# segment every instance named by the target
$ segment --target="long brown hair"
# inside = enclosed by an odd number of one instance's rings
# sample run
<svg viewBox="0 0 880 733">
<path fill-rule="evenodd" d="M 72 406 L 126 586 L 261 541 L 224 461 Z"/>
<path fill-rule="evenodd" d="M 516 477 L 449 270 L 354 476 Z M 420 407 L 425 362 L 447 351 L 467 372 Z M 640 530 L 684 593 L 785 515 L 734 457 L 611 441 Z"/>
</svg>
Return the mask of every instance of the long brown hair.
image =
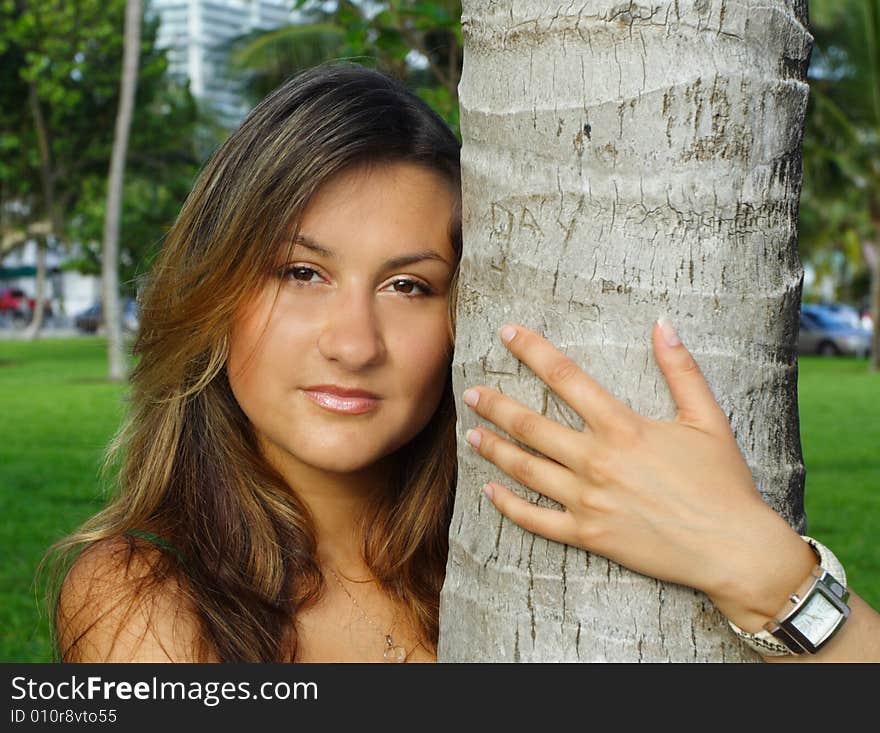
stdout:
<svg viewBox="0 0 880 733">
<path fill-rule="evenodd" d="M 294 77 L 257 106 L 206 165 L 165 242 L 141 297 L 141 328 L 133 350 L 140 359 L 130 378 L 130 408 L 127 418 L 108 449 L 104 470 L 114 477 L 115 492 L 106 508 L 53 548 L 55 574 L 51 592 L 56 642 L 60 635 L 57 600 L 64 575 L 80 551 L 104 540 L 126 538 L 129 559 L 144 546 L 133 534 L 153 532 L 174 548 L 152 561 L 150 573 L 131 582 L 128 608 L 149 586 L 173 577 L 195 611 L 202 634 L 197 657 L 234 661 L 291 661 L 296 654 L 295 614 L 319 598 L 324 580 L 315 558 L 316 536 L 305 505 L 260 453 L 253 428 L 233 396 L 225 370 L 228 327 L 241 305 L 266 282 L 276 264 L 278 242 L 288 241 L 312 196 L 333 176 L 354 166 L 397 161 L 416 162 L 438 173 L 460 192 L 459 141 L 438 115 L 399 82 L 355 65 L 323 65 Z M 440 591 L 445 571 L 448 530 L 456 475 L 454 409 L 449 371 L 440 405 L 425 428 L 397 453 L 393 483 L 365 519 L 364 558 L 384 590 L 407 608 L 424 645 L 436 650 Z M 87 628 L 56 651 L 62 659 L 74 660 Z M 449 225 L 455 253 L 461 253 L 460 204 Z M 454 284 L 450 296 L 450 355 L 454 328 Z"/>
</svg>

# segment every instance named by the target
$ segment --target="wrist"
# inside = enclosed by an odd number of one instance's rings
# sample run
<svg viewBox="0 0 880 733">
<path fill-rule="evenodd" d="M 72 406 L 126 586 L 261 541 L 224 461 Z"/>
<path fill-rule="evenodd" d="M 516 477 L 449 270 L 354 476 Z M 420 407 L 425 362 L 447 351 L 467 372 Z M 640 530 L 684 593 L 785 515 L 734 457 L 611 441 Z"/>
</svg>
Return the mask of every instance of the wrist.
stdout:
<svg viewBox="0 0 880 733">
<path fill-rule="evenodd" d="M 850 615 L 850 608 L 847 604 L 850 594 L 847 588 L 846 572 L 840 562 L 829 549 L 813 538 L 806 536 L 800 536 L 816 554 L 817 562 L 810 574 L 788 598 L 782 608 L 774 614 L 774 618 L 765 624 L 763 630 L 756 633 L 745 631 L 733 622 L 729 621 L 732 631 L 749 646 L 766 658 L 780 656 L 799 655 L 805 653 L 816 654 L 839 633 Z"/>
<path fill-rule="evenodd" d="M 766 623 L 774 618 L 791 594 L 795 592 L 810 575 L 817 562 L 817 556 L 811 547 L 780 517 L 767 508 L 772 515 L 745 538 L 740 553 L 728 563 L 729 570 L 710 597 L 721 613 L 740 628 L 751 633 L 761 630 Z"/>
</svg>

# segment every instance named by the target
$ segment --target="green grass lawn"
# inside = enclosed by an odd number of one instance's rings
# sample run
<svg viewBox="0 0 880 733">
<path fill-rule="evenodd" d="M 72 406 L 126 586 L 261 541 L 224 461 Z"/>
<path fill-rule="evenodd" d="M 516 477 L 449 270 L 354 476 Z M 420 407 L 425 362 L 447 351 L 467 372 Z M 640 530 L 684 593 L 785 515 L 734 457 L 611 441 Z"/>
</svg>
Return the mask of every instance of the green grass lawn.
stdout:
<svg viewBox="0 0 880 733">
<path fill-rule="evenodd" d="M 799 372 L 799 402 L 802 444 L 806 469 L 805 505 L 808 523 L 808 532 L 833 550 L 847 570 L 849 584 L 874 607 L 880 610 L 880 375 L 868 372 L 866 359 L 811 357 L 801 357 Z"/>
<path fill-rule="evenodd" d="M 124 386 L 107 384 L 105 339 L 85 338 L 36 342 L 0 341 L 0 403 L 3 425 L 0 447 L 0 550 L 6 559 L 0 566 L 0 661 L 49 661 L 46 615 L 39 613 L 33 582 L 34 571 L 47 546 L 74 528 L 103 504 L 96 476 L 102 452 L 119 423 L 124 410 Z M 832 548 L 847 568 L 851 584 L 875 608 L 880 608 L 880 536 L 877 531 L 880 514 L 880 375 L 870 375 L 865 360 L 802 358 L 799 381 L 802 437 L 806 468 L 806 507 L 810 533 Z"/>
</svg>

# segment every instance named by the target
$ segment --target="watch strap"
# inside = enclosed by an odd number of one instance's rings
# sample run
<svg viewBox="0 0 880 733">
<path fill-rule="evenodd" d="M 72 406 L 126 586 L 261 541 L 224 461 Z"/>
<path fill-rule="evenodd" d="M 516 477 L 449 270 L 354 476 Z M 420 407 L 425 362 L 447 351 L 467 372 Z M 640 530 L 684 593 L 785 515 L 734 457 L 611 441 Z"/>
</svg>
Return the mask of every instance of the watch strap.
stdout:
<svg viewBox="0 0 880 733">
<path fill-rule="evenodd" d="M 765 656 L 781 656 L 802 653 L 793 641 L 791 647 L 787 642 L 786 634 L 780 630 L 775 634 L 763 629 L 755 633 L 746 632 L 732 622 L 728 620 L 729 625 L 735 634 L 751 648 Z M 816 554 L 821 568 L 834 578 L 846 590 L 846 574 L 842 565 L 830 550 L 813 538 L 801 534 L 801 538 L 809 544 Z"/>
</svg>

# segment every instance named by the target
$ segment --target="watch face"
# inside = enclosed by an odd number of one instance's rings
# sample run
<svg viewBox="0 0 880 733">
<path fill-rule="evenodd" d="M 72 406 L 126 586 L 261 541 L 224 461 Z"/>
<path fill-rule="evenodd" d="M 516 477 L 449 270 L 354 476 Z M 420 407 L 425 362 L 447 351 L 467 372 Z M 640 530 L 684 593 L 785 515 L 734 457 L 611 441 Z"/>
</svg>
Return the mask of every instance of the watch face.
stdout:
<svg viewBox="0 0 880 733">
<path fill-rule="evenodd" d="M 813 643 L 817 643 L 823 639 L 832 631 L 842 615 L 839 609 L 837 608 L 820 593 L 816 592 L 801 608 L 794 618 L 789 622 Z"/>
</svg>

